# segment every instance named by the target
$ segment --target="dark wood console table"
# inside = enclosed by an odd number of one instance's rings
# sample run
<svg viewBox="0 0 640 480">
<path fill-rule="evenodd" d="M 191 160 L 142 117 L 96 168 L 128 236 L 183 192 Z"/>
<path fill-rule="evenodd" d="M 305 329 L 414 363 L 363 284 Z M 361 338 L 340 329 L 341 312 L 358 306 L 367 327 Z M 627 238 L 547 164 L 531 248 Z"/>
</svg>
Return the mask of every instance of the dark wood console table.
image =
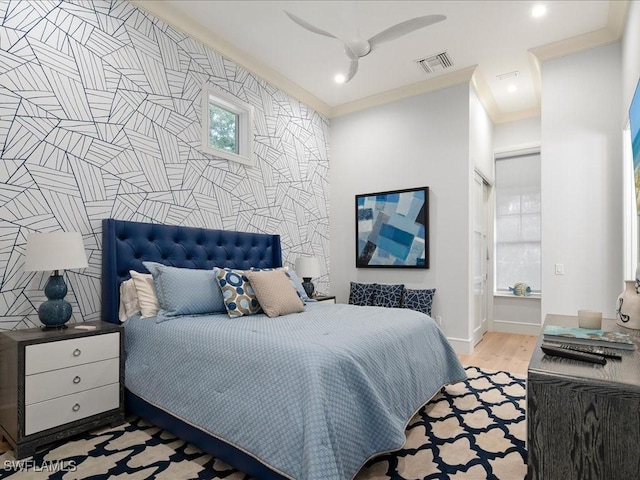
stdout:
<svg viewBox="0 0 640 480">
<path fill-rule="evenodd" d="M 617 325 L 614 320 L 604 319 L 602 329 L 607 330 L 619 330 L 632 334 L 636 339 L 636 351 L 616 350 L 623 356 L 622 360 L 609 360 L 605 366 L 562 358 L 546 356 L 540 348 L 542 333 L 532 356 L 527 375 L 527 422 L 528 480 L 639 480 L 640 474 L 640 331 L 626 329 Z M 545 325 L 577 326 L 577 316 L 546 315 Z"/>
</svg>

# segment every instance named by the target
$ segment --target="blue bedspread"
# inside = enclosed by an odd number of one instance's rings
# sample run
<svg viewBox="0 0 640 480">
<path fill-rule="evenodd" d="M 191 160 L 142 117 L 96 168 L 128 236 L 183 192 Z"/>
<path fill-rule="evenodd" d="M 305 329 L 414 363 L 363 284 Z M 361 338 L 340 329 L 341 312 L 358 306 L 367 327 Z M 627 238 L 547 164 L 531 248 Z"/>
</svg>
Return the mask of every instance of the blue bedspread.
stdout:
<svg viewBox="0 0 640 480">
<path fill-rule="evenodd" d="M 136 315 L 125 322 L 126 360 L 126 386 L 131 392 L 251 454 L 280 473 L 297 480 L 350 480 L 372 455 L 401 448 L 405 440 L 405 426 L 415 412 L 446 384 L 466 379 L 464 370 L 442 332 L 428 316 L 410 310 L 318 303 L 307 305 L 304 313 L 272 318 L 262 315 L 234 318 L 223 315 L 141 319 Z"/>
</svg>

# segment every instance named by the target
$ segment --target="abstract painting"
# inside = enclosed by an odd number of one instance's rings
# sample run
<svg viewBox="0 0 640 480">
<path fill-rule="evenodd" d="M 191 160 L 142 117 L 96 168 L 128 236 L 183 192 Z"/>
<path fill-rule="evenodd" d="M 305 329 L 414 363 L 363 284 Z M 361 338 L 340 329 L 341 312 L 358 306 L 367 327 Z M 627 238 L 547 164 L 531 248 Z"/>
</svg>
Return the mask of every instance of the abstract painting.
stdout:
<svg viewBox="0 0 640 480">
<path fill-rule="evenodd" d="M 429 236 L 428 225 L 429 187 L 420 187 L 411 189 L 356 195 L 356 268 L 374 267 L 429 268 Z"/>
<path fill-rule="evenodd" d="M 637 211 L 640 213 L 640 80 L 639 80 L 633 97 L 629 112 L 630 128 L 631 137 L 635 187 Z"/>
</svg>

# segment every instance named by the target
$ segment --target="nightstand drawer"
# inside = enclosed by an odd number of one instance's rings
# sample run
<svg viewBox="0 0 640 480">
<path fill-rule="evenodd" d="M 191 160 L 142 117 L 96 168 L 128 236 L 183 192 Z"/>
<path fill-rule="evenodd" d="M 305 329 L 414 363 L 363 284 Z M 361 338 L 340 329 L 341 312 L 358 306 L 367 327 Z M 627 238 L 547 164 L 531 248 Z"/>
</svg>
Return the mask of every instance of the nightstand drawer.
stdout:
<svg viewBox="0 0 640 480">
<path fill-rule="evenodd" d="M 29 405 L 51 399 L 119 382 L 120 368 L 119 358 L 114 358 L 97 362 L 25 376 L 25 404 Z"/>
<path fill-rule="evenodd" d="M 119 382 L 109 385 L 46 401 L 26 406 L 25 411 L 25 436 L 41 431 L 81 419 L 100 413 L 119 408 L 120 404 L 120 387 Z"/>
<path fill-rule="evenodd" d="M 118 357 L 120 345 L 120 337 L 118 333 L 109 333 L 109 334 L 89 336 L 60 341 L 28 345 L 25 349 L 25 374 L 29 375 L 83 364 Z"/>
</svg>

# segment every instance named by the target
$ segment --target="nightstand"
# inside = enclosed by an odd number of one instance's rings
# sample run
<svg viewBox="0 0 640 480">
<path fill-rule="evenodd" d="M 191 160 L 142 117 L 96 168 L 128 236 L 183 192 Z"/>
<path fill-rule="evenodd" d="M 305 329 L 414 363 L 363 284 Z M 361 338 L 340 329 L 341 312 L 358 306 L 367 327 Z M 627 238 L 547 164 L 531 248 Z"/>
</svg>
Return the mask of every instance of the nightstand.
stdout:
<svg viewBox="0 0 640 480">
<path fill-rule="evenodd" d="M 312 298 L 318 302 L 321 302 L 336 303 L 336 297 L 334 296 L 328 296 L 320 295 Z"/>
<path fill-rule="evenodd" d="M 602 330 L 630 333 L 636 345 L 634 350 L 614 350 L 623 357 L 619 360 L 608 360 L 605 366 L 570 359 L 548 356 L 539 348 L 544 337 L 540 335 L 529 364 L 527 375 L 527 403 L 526 408 L 527 430 L 528 472 L 526 478 L 534 480 L 563 479 L 640 479 L 640 464 L 637 460 L 637 451 L 640 441 L 640 331 L 623 328 L 612 319 L 602 318 Z M 578 320 L 576 316 L 546 314 L 544 325 L 578 326 Z"/>
<path fill-rule="evenodd" d="M 38 328 L 0 332 L 0 435 L 13 447 L 16 460 L 33 455 L 38 447 L 104 425 L 117 425 L 124 422 L 123 386 L 124 382 L 124 346 L 123 328 L 119 325 L 98 321 L 69 324 L 67 329 L 45 330 Z M 89 330 L 76 327 L 96 327 Z"/>
</svg>

